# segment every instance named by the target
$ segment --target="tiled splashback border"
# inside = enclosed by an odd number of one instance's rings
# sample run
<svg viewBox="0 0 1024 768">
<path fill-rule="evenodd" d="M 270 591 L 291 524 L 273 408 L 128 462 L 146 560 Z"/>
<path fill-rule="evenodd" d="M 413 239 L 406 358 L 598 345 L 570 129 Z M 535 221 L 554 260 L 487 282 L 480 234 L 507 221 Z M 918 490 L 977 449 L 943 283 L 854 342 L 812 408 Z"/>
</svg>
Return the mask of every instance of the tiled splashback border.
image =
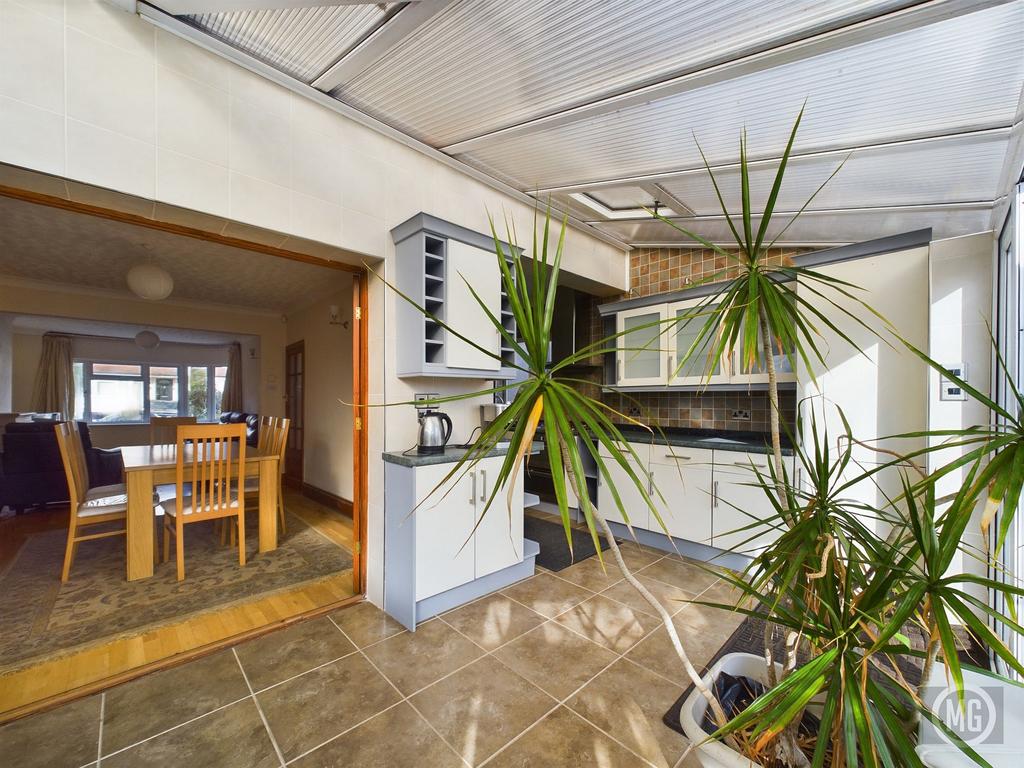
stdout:
<svg viewBox="0 0 1024 768">
<path fill-rule="evenodd" d="M 662 427 L 676 427 L 744 431 L 768 431 L 770 415 L 768 393 L 763 391 L 739 392 L 635 392 L 627 395 L 607 391 L 601 395 L 603 401 L 621 412 L 634 417 L 644 415 Z M 630 292 L 620 298 L 636 298 L 681 290 L 717 275 L 717 280 L 728 277 L 729 259 L 709 249 L 653 248 L 637 248 L 630 255 Z M 780 409 L 784 420 L 792 424 L 795 420 L 796 400 L 794 391 L 782 391 L 780 395 Z M 594 341 L 604 336 L 602 321 L 597 312 L 597 306 L 612 299 L 603 299 L 592 304 L 591 327 Z M 810 249 L 773 249 L 768 256 L 769 260 L 777 263 Z M 749 414 L 749 418 L 736 418 L 734 413 Z"/>
</svg>

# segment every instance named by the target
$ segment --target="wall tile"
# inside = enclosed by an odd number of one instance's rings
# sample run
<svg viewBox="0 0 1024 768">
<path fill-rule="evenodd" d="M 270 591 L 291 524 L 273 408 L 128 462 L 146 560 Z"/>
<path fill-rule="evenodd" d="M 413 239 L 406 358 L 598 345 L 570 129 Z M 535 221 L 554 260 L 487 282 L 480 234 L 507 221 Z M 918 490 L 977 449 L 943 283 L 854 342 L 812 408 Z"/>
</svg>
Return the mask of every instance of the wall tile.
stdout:
<svg viewBox="0 0 1024 768">
<path fill-rule="evenodd" d="M 156 61 L 159 66 L 169 68 L 180 74 L 214 88 L 229 91 L 232 65 L 221 57 L 209 52 L 190 42 L 158 28 L 156 38 Z"/>
<path fill-rule="evenodd" d="M 158 130 L 157 143 L 161 147 L 226 167 L 228 163 L 228 138 L 230 127 L 230 116 L 227 92 L 201 84 L 164 67 L 157 67 L 157 112 Z"/>
<path fill-rule="evenodd" d="M 291 185 L 296 191 L 328 201 L 338 205 L 342 203 L 342 190 L 344 182 L 340 148 L 336 133 L 322 133 L 296 121 L 294 117 L 291 128 L 292 164 Z"/>
<path fill-rule="evenodd" d="M 119 191 L 152 199 L 155 195 L 155 147 L 127 136 L 98 128 L 92 125 L 69 119 L 67 123 L 67 175 L 71 178 Z"/>
<path fill-rule="evenodd" d="M 22 5 L 10 2 L 0 2 L 0 94 L 14 98 L 53 112 L 64 113 L 64 76 L 63 25 L 59 20 Z"/>
<path fill-rule="evenodd" d="M 231 95 L 256 109 L 271 112 L 283 118 L 289 118 L 291 113 L 291 92 L 284 88 L 258 75 L 236 66 L 231 68 L 229 80 L 229 88 Z"/>
<path fill-rule="evenodd" d="M 53 174 L 65 174 L 64 117 L 21 102 L 0 96 L 0 161 Z"/>
<path fill-rule="evenodd" d="M 218 216 L 228 216 L 229 185 L 227 168 L 159 147 L 157 151 L 157 178 L 156 195 L 158 200 L 174 205 L 198 210 Z"/>
<path fill-rule="evenodd" d="M 231 98 L 231 144 L 229 150 L 231 170 L 282 186 L 289 186 L 291 178 L 291 136 L 287 118 L 235 98 Z"/>
<path fill-rule="evenodd" d="M 63 24 L 64 18 L 64 0 L 11 0 L 16 4 L 20 5 L 59 21 Z"/>
<path fill-rule="evenodd" d="M 140 20 L 137 16 L 128 13 L 102 0 L 66 0 L 66 20 L 68 25 L 93 37 L 132 53 L 144 55 L 151 59 L 154 49 L 155 27 Z"/>
<path fill-rule="evenodd" d="M 349 181 L 349 189 L 353 190 L 343 202 L 347 208 L 381 219 L 386 217 L 387 203 L 387 177 L 388 167 L 385 163 L 370 156 L 359 153 L 356 145 L 346 145 L 343 154 L 341 174 Z"/>
<path fill-rule="evenodd" d="M 289 227 L 289 216 L 290 204 L 289 191 L 284 187 L 232 171 L 230 175 L 230 202 L 229 217 L 239 221 L 281 232 L 287 232 Z"/>
<path fill-rule="evenodd" d="M 342 217 L 343 247 L 365 254 L 377 257 L 383 257 L 385 253 L 385 238 L 388 234 L 383 220 L 346 207 L 342 207 Z"/>
<path fill-rule="evenodd" d="M 289 231 L 302 237 L 334 245 L 340 245 L 342 241 L 342 219 L 341 206 L 333 203 L 292 191 L 291 196 L 291 224 Z"/>
<path fill-rule="evenodd" d="M 135 55 L 74 30 L 67 30 L 67 52 L 68 116 L 149 143 L 155 143 L 154 65 L 151 57 Z"/>
</svg>

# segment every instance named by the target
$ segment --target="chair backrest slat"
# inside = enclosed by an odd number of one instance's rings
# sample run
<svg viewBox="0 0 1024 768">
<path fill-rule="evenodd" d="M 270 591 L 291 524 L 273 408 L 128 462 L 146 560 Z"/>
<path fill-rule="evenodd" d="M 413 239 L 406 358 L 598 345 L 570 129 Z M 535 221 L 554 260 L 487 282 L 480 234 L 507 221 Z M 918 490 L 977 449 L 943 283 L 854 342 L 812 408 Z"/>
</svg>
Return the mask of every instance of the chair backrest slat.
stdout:
<svg viewBox="0 0 1024 768">
<path fill-rule="evenodd" d="M 200 513 L 229 508 L 237 491 L 238 507 L 244 510 L 244 483 L 233 480 L 243 478 L 246 455 L 246 424 L 181 425 L 177 427 L 176 443 L 177 451 L 176 476 L 178 513 L 182 515 L 186 453 L 190 454 L 192 510 Z"/>
<path fill-rule="evenodd" d="M 68 486 L 69 495 L 73 515 L 84 500 L 85 493 L 88 488 L 88 475 L 84 463 L 84 459 L 79 458 L 78 453 L 82 450 L 77 425 L 73 422 L 59 422 L 55 427 L 55 432 Z"/>
<path fill-rule="evenodd" d="M 172 417 L 151 416 L 150 420 L 149 441 L 151 445 L 175 444 L 177 427 L 183 425 L 193 425 L 197 423 L 196 416 Z"/>
</svg>

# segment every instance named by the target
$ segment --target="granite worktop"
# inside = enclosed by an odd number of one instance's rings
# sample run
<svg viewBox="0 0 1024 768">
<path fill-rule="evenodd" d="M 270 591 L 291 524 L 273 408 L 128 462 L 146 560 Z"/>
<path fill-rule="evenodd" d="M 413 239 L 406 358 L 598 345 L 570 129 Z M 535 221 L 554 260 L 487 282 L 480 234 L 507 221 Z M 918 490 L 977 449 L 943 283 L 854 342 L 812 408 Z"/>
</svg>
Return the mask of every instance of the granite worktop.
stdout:
<svg viewBox="0 0 1024 768">
<path fill-rule="evenodd" d="M 619 425 L 620 431 L 627 440 L 639 442 L 652 442 L 656 444 L 715 450 L 723 450 L 750 453 L 771 453 L 771 435 L 764 432 L 683 428 L 665 428 L 660 432 L 656 430 L 651 432 L 633 425 Z M 792 456 L 794 452 L 790 441 L 783 434 L 782 441 L 782 455 Z"/>
<path fill-rule="evenodd" d="M 466 446 L 447 446 L 442 453 L 418 454 L 415 448 L 405 451 L 399 451 L 383 452 L 382 457 L 385 462 L 396 464 L 407 467 L 417 467 L 456 462 L 463 458 L 468 450 Z M 509 443 L 503 442 L 498 444 L 482 458 L 507 455 Z M 537 453 L 544 448 L 541 442 L 533 442 L 531 446 L 530 454 Z"/>
</svg>

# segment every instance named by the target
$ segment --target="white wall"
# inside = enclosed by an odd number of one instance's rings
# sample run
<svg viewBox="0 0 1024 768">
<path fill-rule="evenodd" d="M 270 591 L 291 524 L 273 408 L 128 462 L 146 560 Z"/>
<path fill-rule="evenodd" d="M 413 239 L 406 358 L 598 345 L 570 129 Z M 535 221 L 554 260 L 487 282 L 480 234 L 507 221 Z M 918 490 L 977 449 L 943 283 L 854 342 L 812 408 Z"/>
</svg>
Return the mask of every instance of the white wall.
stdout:
<svg viewBox="0 0 1024 768">
<path fill-rule="evenodd" d="M 968 383 L 988 394 L 991 381 L 991 344 L 988 324 L 992 318 L 992 298 L 994 238 L 991 232 L 932 242 L 930 252 L 930 356 L 941 364 L 965 363 Z M 940 379 L 938 372 L 931 370 L 929 376 L 929 426 L 931 430 L 958 429 L 990 423 L 990 413 L 973 399 L 962 401 L 943 401 L 939 399 Z M 951 473 L 937 483 L 937 493 L 940 497 L 958 491 L 966 473 L 962 468 Z M 985 543 L 980 532 L 980 514 L 976 514 L 964 537 L 964 543 L 979 552 L 985 552 Z M 951 568 L 981 575 L 985 574 L 984 562 L 968 556 L 958 555 Z M 933 470 L 958 458 L 963 449 L 948 448 L 930 455 L 929 468 Z M 933 437 L 932 444 L 937 446 L 942 440 Z M 986 598 L 982 591 L 974 593 L 981 599 Z"/>
<path fill-rule="evenodd" d="M 304 376 L 305 417 L 303 478 L 305 483 L 350 501 L 353 497 L 353 432 L 352 409 L 343 405 L 342 401 L 352 403 L 352 349 L 353 337 L 351 280 L 346 288 L 297 312 L 289 313 L 287 324 L 287 344 L 303 341 L 305 357 Z M 331 324 L 329 318 L 331 305 L 338 306 L 340 319 L 348 322 L 348 326 Z"/>
<path fill-rule="evenodd" d="M 202 217 L 227 217 L 224 234 L 265 238 L 255 226 L 336 246 L 366 257 L 382 277 L 394 278 L 394 249 L 389 230 L 421 210 L 480 232 L 488 232 L 488 213 L 513 219 L 522 241 L 528 241 L 534 208 L 415 150 L 276 85 L 99 0 L 6 0 L 1 6 L 4 43 L 0 47 L 0 161 L 137 196 L 140 215 L 154 216 L 166 204 L 192 210 Z M 380 605 L 383 594 L 383 450 L 405 449 L 415 441 L 415 419 L 411 406 L 370 411 L 368 546 L 368 597 Z M 370 286 L 370 404 L 405 400 L 418 390 L 448 393 L 474 391 L 478 382 L 402 381 L 395 377 L 394 297 L 375 279 Z M 626 291 L 629 261 L 623 251 L 583 231 L 568 232 L 562 269 L 604 287 L 610 295 Z M 477 422 L 475 402 L 448 408 L 455 422 L 455 440 L 465 440 Z M 102 205 L 104 196 L 92 188 L 55 184 L 60 189 Z"/>
</svg>

